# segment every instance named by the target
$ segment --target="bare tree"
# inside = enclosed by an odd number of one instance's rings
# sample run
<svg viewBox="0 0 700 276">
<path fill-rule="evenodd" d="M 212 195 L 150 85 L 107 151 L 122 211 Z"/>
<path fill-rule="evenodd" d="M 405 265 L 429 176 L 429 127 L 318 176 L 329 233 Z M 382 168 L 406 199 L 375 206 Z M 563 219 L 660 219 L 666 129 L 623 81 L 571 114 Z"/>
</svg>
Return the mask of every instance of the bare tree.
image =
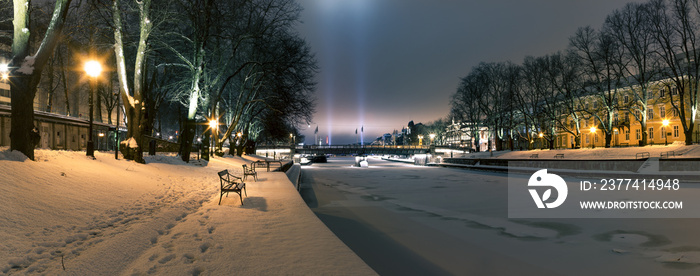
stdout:
<svg viewBox="0 0 700 276">
<path fill-rule="evenodd" d="M 590 27 L 584 27 L 578 29 L 575 35 L 569 39 L 571 48 L 580 58 L 583 70 L 583 76 L 587 79 L 584 83 L 590 95 L 591 100 L 589 108 L 583 108 L 593 120 L 599 123 L 596 129 L 602 130 L 605 137 L 605 147 L 610 147 L 612 140 L 614 120 L 614 115 L 619 105 L 618 96 L 622 75 L 618 68 L 626 65 L 619 65 L 622 62 L 620 48 L 617 42 L 609 32 L 597 32 Z"/>
<path fill-rule="evenodd" d="M 12 111 L 11 126 L 11 149 L 19 151 L 34 161 L 34 149 L 40 138 L 38 130 L 34 125 L 34 115 L 33 104 L 36 92 L 44 66 L 53 52 L 63 27 L 71 0 L 57 0 L 54 9 L 52 19 L 41 43 L 34 55 L 30 55 L 30 39 L 31 29 L 30 22 L 29 0 L 14 0 L 14 24 L 12 50 L 13 57 L 10 66 Z"/>
<path fill-rule="evenodd" d="M 697 1 L 685 0 L 652 0 L 650 3 L 651 17 L 650 21 L 653 27 L 653 33 L 656 44 L 655 52 L 662 62 L 664 69 L 661 73 L 664 78 L 669 80 L 666 84 L 668 90 L 678 93 L 668 93 L 671 104 L 679 116 L 685 136 L 686 145 L 692 145 L 692 135 L 697 113 L 700 88 L 700 48 L 698 33 L 700 29 L 700 5 Z"/>
<path fill-rule="evenodd" d="M 650 93 L 650 85 L 657 77 L 659 73 L 659 62 L 657 57 L 654 53 L 656 47 L 650 9 L 653 7 L 649 4 L 629 3 L 623 9 L 615 11 L 606 18 L 604 27 L 617 42 L 623 52 L 622 56 L 623 60 L 619 65 L 622 73 L 621 80 L 625 82 L 627 87 L 638 87 L 631 94 L 634 100 L 627 102 L 621 102 L 620 109 L 632 114 L 641 125 L 642 141 L 641 146 L 645 145 L 647 140 L 647 123 L 648 105 L 650 100 L 649 96 L 656 93 Z M 617 125 L 622 129 L 626 126 L 628 131 L 630 130 L 626 115 L 622 122 Z"/>
<path fill-rule="evenodd" d="M 484 95 L 480 92 L 484 89 L 485 84 L 482 80 L 482 76 L 478 75 L 473 69 L 468 75 L 462 78 L 456 92 L 452 97 L 451 104 L 451 113 L 452 117 L 457 119 L 465 124 L 471 138 L 474 139 L 475 150 L 480 152 L 480 137 L 479 132 L 484 125 L 485 115 L 478 103 Z"/>
<path fill-rule="evenodd" d="M 124 24 L 122 21 L 122 15 L 125 11 L 121 9 L 120 0 L 114 0 L 112 6 L 112 12 L 114 28 L 114 35 L 115 43 L 114 48 L 116 59 L 116 67 L 119 81 L 120 92 L 124 106 L 127 119 L 129 123 L 127 126 L 127 140 L 122 142 L 122 152 L 125 158 L 143 163 L 143 147 L 141 139 L 144 133 L 145 124 L 144 119 L 144 86 L 146 77 L 145 72 L 147 61 L 147 56 L 149 49 L 148 40 L 153 28 L 153 22 L 150 16 L 151 12 L 151 0 L 141 0 L 134 3 L 138 8 L 138 28 L 139 34 L 136 42 L 137 46 L 133 63 L 133 69 L 131 78 L 128 74 L 126 67 L 124 32 Z M 133 84 L 129 85 L 129 80 L 132 80 Z"/>
<path fill-rule="evenodd" d="M 547 66 L 545 67 L 547 79 L 551 86 L 553 95 L 544 96 L 545 102 L 551 107 L 547 109 L 551 112 L 549 115 L 559 129 L 573 136 L 572 144 L 576 147 L 581 147 L 581 131 L 580 122 L 582 118 L 582 94 L 584 86 L 582 83 L 580 61 L 578 57 L 575 53 L 565 53 L 558 52 L 547 57 Z"/>
</svg>

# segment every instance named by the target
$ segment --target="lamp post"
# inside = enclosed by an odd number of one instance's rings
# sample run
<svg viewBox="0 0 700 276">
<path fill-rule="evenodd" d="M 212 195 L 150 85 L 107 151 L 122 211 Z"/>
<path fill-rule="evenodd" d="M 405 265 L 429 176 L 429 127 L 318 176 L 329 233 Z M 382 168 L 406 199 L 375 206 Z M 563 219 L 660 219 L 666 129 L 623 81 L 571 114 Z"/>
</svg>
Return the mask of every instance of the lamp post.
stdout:
<svg viewBox="0 0 700 276">
<path fill-rule="evenodd" d="M 668 133 L 665 132 L 665 128 L 668 127 L 669 123 L 669 121 L 668 119 L 664 119 L 662 122 L 663 129 L 662 129 L 665 139 L 665 146 L 669 145 L 668 144 Z"/>
<path fill-rule="evenodd" d="M 212 129 L 210 139 L 211 140 L 210 144 L 210 155 L 213 156 L 213 152 L 211 149 L 213 149 L 215 145 L 214 138 L 215 137 L 214 134 L 218 127 L 218 121 L 215 119 L 213 119 L 209 121 L 209 127 Z M 219 136 L 217 135 L 216 135 L 217 137 Z"/>
<path fill-rule="evenodd" d="M 542 149 L 544 145 L 543 144 L 543 134 L 541 131 L 538 135 L 538 136 L 540 139 L 540 149 Z"/>
<path fill-rule="evenodd" d="M 90 78 L 89 85 L 89 120 L 88 139 L 86 151 L 86 155 L 94 158 L 94 142 L 92 137 L 93 133 L 93 110 L 95 83 L 102 70 L 101 65 L 99 62 L 93 60 L 87 61 L 84 65 L 84 69 L 86 73 Z"/>
<path fill-rule="evenodd" d="M 419 141 L 419 146 L 420 146 L 424 145 L 422 144 L 422 140 L 424 136 L 422 135 L 418 135 Z"/>
<path fill-rule="evenodd" d="M 594 139 L 592 141 L 592 148 L 595 148 L 595 138 L 597 138 L 597 134 L 596 132 L 597 130 L 595 126 L 594 126 L 590 128 L 590 133 L 594 135 Z"/>
<path fill-rule="evenodd" d="M 120 96 L 119 92 L 116 92 L 115 94 L 117 101 L 116 112 L 117 112 L 116 116 L 115 131 L 115 159 L 118 160 L 119 146 L 119 124 L 120 104 Z"/>
<path fill-rule="evenodd" d="M 432 146 L 433 144 L 434 139 L 436 136 L 436 134 L 433 133 L 429 134 L 429 135 L 431 143 Z"/>
</svg>

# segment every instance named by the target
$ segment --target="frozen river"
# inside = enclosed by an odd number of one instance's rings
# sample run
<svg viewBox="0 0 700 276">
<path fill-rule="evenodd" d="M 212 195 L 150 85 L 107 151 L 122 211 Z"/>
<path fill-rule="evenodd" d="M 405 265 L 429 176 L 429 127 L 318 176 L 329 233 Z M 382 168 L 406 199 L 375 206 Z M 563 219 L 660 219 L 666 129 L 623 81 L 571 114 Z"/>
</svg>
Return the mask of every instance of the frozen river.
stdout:
<svg viewBox="0 0 700 276">
<path fill-rule="evenodd" d="M 301 193 L 308 205 L 327 226 L 369 265 L 381 275 L 589 275 L 698 275 L 700 271 L 700 219 L 525 219 L 511 220 L 507 218 L 508 205 L 507 174 L 434 167 L 420 167 L 407 164 L 370 159 L 368 168 L 352 168 L 353 158 L 330 158 L 328 163 L 303 166 Z"/>
</svg>

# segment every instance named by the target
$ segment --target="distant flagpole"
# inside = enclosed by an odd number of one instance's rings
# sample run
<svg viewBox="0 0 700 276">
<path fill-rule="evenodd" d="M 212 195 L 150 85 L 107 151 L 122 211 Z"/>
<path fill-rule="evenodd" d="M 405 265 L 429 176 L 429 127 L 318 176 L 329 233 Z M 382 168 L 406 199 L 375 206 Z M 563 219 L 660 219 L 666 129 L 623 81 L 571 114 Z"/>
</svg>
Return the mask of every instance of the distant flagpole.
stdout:
<svg viewBox="0 0 700 276">
<path fill-rule="evenodd" d="M 318 138 L 317 137 L 318 130 L 318 126 L 317 124 L 315 131 L 314 130 L 315 139 L 314 144 L 320 145 L 320 142 Z"/>
</svg>

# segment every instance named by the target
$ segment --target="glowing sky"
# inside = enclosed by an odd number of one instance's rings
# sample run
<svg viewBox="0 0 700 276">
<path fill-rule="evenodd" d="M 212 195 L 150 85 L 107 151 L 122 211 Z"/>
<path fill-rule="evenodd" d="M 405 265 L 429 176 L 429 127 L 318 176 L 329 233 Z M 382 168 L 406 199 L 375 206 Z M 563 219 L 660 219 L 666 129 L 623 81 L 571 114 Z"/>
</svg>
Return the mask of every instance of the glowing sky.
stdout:
<svg viewBox="0 0 700 276">
<path fill-rule="evenodd" d="M 410 121 L 427 123 L 448 115 L 450 97 L 456 90 L 459 80 L 480 62 L 511 61 L 520 64 L 525 56 L 539 56 L 566 49 L 568 39 L 578 27 L 589 25 L 597 29 L 603 24 L 605 17 L 615 9 L 621 8 L 630 0 L 535 0 L 531 1 L 513 0 L 438 1 L 418 0 L 296 0 L 304 9 L 298 31 L 312 47 L 320 66 L 316 95 L 318 100 L 317 110 L 310 128 L 304 130 L 307 145 L 313 143 L 315 127 L 319 129 L 318 136 L 325 142 L 328 135 L 333 145 L 356 143 L 358 139 L 354 132 L 364 126 L 364 141 L 370 141 L 384 133 L 399 130 Z"/>
</svg>

